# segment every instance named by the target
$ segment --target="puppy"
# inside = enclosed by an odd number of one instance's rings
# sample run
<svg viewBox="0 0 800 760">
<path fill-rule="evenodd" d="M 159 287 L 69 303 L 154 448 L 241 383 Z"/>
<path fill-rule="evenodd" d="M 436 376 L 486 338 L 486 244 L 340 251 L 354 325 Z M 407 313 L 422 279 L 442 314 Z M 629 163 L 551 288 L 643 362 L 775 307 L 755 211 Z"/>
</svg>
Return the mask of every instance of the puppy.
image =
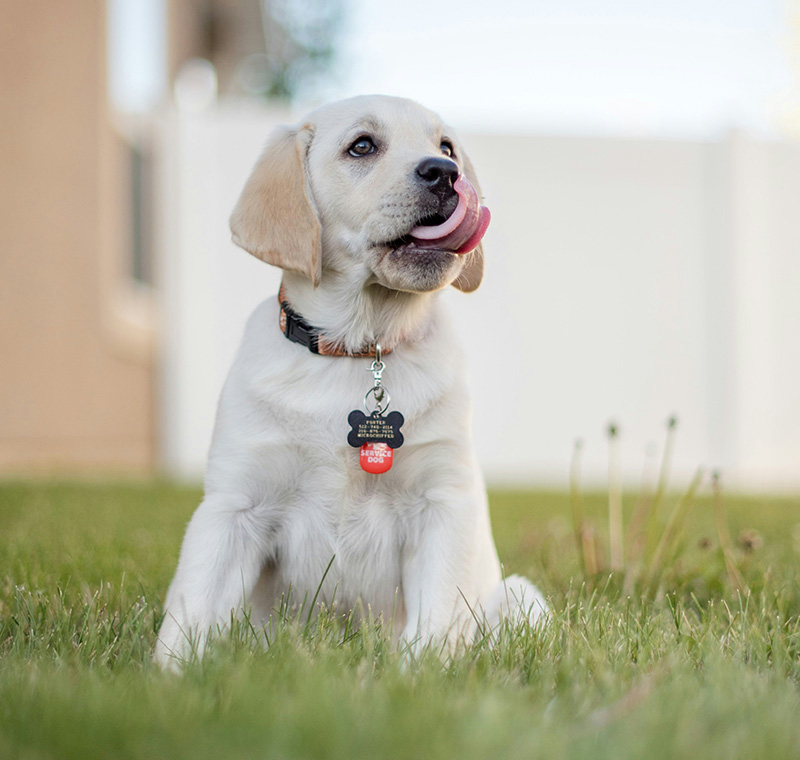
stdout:
<svg viewBox="0 0 800 760">
<path fill-rule="evenodd" d="M 538 590 L 522 577 L 503 578 L 491 531 L 485 491 L 471 443 L 469 402 L 462 351 L 436 295 L 450 284 L 467 293 L 479 287 L 483 271 L 482 237 L 489 220 L 471 163 L 454 133 L 433 113 L 406 99 L 367 95 L 335 103 L 314 111 L 299 126 L 279 128 L 270 138 L 230 218 L 234 242 L 248 252 L 284 271 L 281 293 L 258 306 L 246 325 L 244 338 L 221 395 L 205 481 L 205 498 L 188 525 L 156 647 L 156 660 L 166 666 L 202 649 L 208 637 L 248 607 L 252 619 L 268 625 L 273 610 L 313 600 L 390 619 L 395 638 L 414 649 L 431 642 L 451 651 L 458 641 L 474 634 L 476 616 L 493 626 L 504 614 L 533 621 L 547 608 Z M 384 426 L 377 440 L 365 440 L 349 415 L 362 407 L 366 395 L 367 416 Z"/>
</svg>

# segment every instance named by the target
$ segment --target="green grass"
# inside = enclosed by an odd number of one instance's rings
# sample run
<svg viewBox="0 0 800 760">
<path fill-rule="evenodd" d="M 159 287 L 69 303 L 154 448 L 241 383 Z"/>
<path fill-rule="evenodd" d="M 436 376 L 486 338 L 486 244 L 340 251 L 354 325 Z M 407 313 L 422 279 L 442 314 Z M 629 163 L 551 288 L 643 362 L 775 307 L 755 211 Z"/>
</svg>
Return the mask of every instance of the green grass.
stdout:
<svg viewBox="0 0 800 760">
<path fill-rule="evenodd" d="M 495 535 L 507 571 L 530 574 L 551 598 L 555 615 L 545 630 L 502 630 L 494 647 L 478 644 L 446 664 L 429 654 L 409 666 L 393 651 L 380 629 L 367 627 L 342 640 L 338 629 L 325 617 L 308 630 L 290 625 L 281 628 L 265 652 L 243 626 L 180 676 L 160 673 L 149 661 L 164 595 L 173 570 L 184 526 L 199 499 L 199 491 L 162 484 L 63 484 L 5 483 L 0 492 L 0 758 L 414 758 L 776 758 L 800 756 L 800 657 L 800 499 L 726 499 L 734 557 L 747 589 L 740 595 L 732 588 L 718 541 L 711 498 L 702 496 L 684 527 L 680 555 L 671 559 L 658 594 L 625 594 L 618 576 L 582 577 L 572 526 L 569 495 L 552 493 L 495 493 L 492 500 Z M 587 495 L 584 509 L 602 537 L 608 497 Z"/>
</svg>

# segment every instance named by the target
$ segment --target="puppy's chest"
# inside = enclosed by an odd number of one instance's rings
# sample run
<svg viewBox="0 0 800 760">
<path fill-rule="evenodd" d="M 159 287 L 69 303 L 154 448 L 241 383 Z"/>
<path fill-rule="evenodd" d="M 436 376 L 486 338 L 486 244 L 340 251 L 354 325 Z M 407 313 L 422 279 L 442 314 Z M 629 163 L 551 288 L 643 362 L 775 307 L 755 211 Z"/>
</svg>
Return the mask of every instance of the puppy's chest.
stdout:
<svg viewBox="0 0 800 760">
<path fill-rule="evenodd" d="M 322 590 L 325 597 L 335 586 L 338 600 L 352 604 L 356 598 L 382 605 L 392 596 L 400 581 L 401 550 L 404 539 L 404 520 L 386 494 L 367 494 L 337 490 L 315 491 L 308 486 L 286 513 L 278 544 L 279 567 L 285 583 L 299 589 L 312 590 L 319 584 L 328 562 L 332 562 L 328 580 L 333 583 Z"/>
<path fill-rule="evenodd" d="M 403 515 L 404 509 L 388 496 L 376 497 L 365 497 L 343 491 L 312 494 L 306 489 L 302 503 L 297 503 L 287 516 L 288 533 L 302 532 L 305 538 L 315 543 L 328 542 L 338 554 L 361 553 L 363 548 L 395 540 L 399 532 L 399 527 L 404 521 Z"/>
</svg>

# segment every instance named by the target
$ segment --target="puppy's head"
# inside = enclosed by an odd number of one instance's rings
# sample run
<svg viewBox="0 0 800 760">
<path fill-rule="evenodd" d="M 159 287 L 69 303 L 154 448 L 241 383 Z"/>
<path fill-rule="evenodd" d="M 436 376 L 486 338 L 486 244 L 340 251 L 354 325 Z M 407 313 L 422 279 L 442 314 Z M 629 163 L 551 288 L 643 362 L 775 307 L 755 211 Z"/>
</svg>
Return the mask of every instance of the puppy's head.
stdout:
<svg viewBox="0 0 800 760">
<path fill-rule="evenodd" d="M 234 242 L 268 263 L 305 274 L 317 286 L 326 272 L 361 271 L 364 283 L 378 283 L 386 288 L 410 292 L 428 292 L 451 284 L 464 291 L 476 290 L 482 278 L 483 256 L 480 240 L 488 222 L 488 211 L 479 205 L 479 190 L 474 171 L 456 136 L 431 112 L 409 100 L 378 96 L 364 96 L 334 103 L 316 110 L 299 126 L 274 132 L 247 183 L 230 220 Z"/>
</svg>

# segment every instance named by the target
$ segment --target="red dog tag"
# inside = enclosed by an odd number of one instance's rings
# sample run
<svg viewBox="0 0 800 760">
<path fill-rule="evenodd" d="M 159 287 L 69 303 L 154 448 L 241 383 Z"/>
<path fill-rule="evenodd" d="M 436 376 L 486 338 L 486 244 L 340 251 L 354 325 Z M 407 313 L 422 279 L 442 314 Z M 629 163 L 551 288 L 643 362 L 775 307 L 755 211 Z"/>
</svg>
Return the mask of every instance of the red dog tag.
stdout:
<svg viewBox="0 0 800 760">
<path fill-rule="evenodd" d="M 384 443 L 364 443 L 360 448 L 360 464 L 363 470 L 369 473 L 376 474 L 386 473 L 392 467 L 393 459 L 393 449 Z"/>
</svg>

